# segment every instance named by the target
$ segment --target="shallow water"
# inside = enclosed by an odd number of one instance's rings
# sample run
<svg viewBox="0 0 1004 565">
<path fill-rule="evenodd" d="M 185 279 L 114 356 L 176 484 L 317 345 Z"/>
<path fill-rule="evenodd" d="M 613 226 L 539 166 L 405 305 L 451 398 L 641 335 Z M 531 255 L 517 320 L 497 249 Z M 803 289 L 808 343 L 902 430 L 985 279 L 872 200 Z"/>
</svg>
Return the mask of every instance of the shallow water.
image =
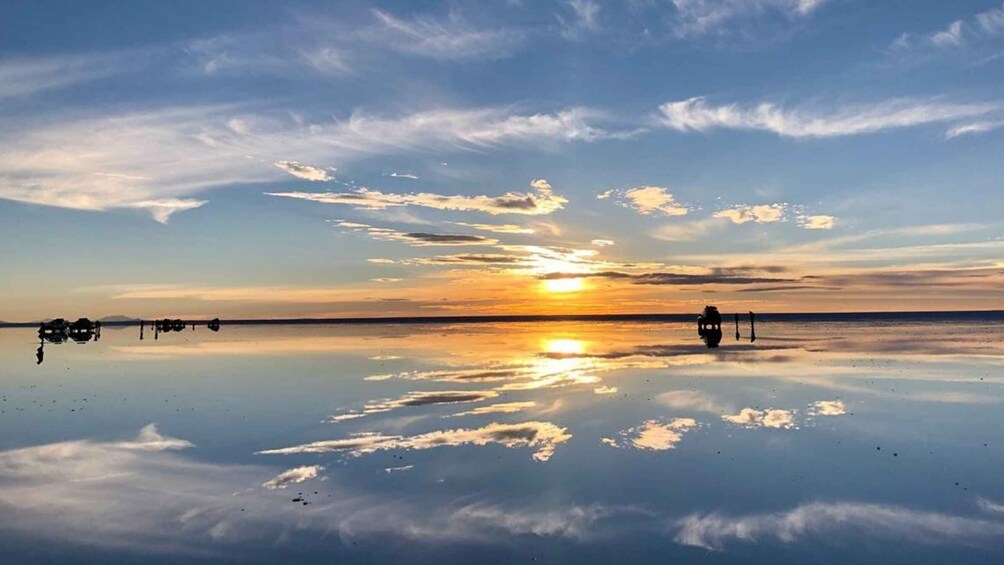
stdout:
<svg viewBox="0 0 1004 565">
<path fill-rule="evenodd" d="M 554 563 L 658 562 L 745 563 L 984 563 L 1004 561 L 1004 323 L 993 319 L 797 322 L 758 321 L 757 342 L 735 341 L 730 326 L 719 349 L 706 349 L 690 323 L 524 323 L 453 325 L 224 327 L 218 334 L 201 329 L 139 340 L 137 328 L 106 328 L 98 343 L 45 345 L 43 364 L 36 366 L 34 330 L 0 329 L 0 554 L 4 563 L 343 562 L 481 563 L 531 561 Z"/>
</svg>

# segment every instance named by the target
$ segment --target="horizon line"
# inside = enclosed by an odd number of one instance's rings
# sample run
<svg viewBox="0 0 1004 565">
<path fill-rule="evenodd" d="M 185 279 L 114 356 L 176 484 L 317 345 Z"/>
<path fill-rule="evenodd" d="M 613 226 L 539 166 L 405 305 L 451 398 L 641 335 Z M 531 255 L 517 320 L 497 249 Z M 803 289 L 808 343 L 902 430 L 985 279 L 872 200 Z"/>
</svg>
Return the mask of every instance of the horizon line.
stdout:
<svg viewBox="0 0 1004 565">
<path fill-rule="evenodd" d="M 637 321 L 641 322 L 686 321 L 696 317 L 698 313 L 636 313 L 632 314 L 531 314 L 485 315 L 417 316 L 390 316 L 299 318 L 249 318 L 219 319 L 221 324 L 232 325 L 302 325 L 399 324 L 503 323 L 569 321 Z M 801 317 L 811 317 L 818 321 L 829 319 L 898 317 L 925 315 L 950 316 L 1004 316 L 1004 309 L 980 310 L 865 311 L 843 312 L 753 312 L 759 317 L 767 316 L 782 320 L 796 320 Z M 104 326 L 113 327 L 139 326 L 143 322 L 151 323 L 156 320 L 173 319 L 169 317 L 160 317 L 148 320 L 137 318 L 126 320 L 115 320 L 105 321 L 98 319 Z M 41 324 L 40 320 L 31 322 L 0 322 L 0 328 L 30 328 Z M 187 324 L 207 324 L 210 319 L 182 320 Z M 723 316 L 733 315 L 748 316 L 749 311 L 737 312 L 723 312 Z"/>
</svg>

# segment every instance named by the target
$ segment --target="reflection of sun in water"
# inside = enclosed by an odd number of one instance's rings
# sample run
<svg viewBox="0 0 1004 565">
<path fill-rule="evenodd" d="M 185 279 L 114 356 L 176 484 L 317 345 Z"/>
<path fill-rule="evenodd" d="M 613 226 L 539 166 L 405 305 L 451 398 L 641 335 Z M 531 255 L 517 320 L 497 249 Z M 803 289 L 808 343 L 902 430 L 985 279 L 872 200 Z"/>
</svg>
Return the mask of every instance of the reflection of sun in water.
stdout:
<svg viewBox="0 0 1004 565">
<path fill-rule="evenodd" d="M 551 293 L 564 293 L 580 291 L 584 289 L 584 280 L 581 278 L 567 278 L 563 279 L 555 279 L 543 281 L 543 289 Z"/>
<path fill-rule="evenodd" d="M 543 341 L 543 348 L 546 352 L 554 354 L 583 354 L 585 351 L 585 344 L 582 340 L 564 338 L 566 339 L 548 339 Z"/>
</svg>

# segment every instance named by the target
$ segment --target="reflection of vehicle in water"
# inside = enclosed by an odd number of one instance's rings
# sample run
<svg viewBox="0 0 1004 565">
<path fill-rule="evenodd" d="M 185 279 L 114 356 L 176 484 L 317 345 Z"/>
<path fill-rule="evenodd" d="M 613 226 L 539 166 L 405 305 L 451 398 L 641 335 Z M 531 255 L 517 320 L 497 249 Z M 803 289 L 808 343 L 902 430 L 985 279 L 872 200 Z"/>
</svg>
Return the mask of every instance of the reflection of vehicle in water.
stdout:
<svg viewBox="0 0 1004 565">
<path fill-rule="evenodd" d="M 58 318 L 40 324 L 38 332 L 39 340 L 39 346 L 36 351 L 37 364 L 41 364 L 44 360 L 44 347 L 46 343 L 59 344 L 72 340 L 76 343 L 81 344 L 100 339 L 101 331 L 101 321 L 92 322 L 87 318 L 81 318 L 70 324 L 64 319 Z"/>
<path fill-rule="evenodd" d="M 717 308 L 709 305 L 705 307 L 702 313 L 698 318 L 698 334 L 710 349 L 718 346 L 722 338 L 722 332 L 721 328 L 722 322 L 722 318 Z"/>
<path fill-rule="evenodd" d="M 154 321 L 155 330 L 161 332 L 182 331 L 186 328 L 186 324 L 183 320 L 177 319 L 165 319 Z"/>
</svg>

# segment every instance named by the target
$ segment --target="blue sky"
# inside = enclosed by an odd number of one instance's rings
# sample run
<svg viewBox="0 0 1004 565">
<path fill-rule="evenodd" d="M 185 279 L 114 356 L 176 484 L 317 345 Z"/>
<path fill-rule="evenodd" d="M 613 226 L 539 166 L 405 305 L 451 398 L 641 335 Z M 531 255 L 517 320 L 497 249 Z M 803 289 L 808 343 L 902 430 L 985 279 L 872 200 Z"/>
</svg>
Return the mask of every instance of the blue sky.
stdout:
<svg viewBox="0 0 1004 565">
<path fill-rule="evenodd" d="M 1001 151 L 1004 147 L 1004 5 L 997 1 L 683 0 L 594 2 L 321 3 L 224 2 L 134 3 L 20 2 L 0 6 L 0 320 L 22 320 L 61 315 L 307 316 L 585 312 L 697 311 L 707 301 L 727 309 L 768 311 L 1002 308 Z"/>
</svg>

